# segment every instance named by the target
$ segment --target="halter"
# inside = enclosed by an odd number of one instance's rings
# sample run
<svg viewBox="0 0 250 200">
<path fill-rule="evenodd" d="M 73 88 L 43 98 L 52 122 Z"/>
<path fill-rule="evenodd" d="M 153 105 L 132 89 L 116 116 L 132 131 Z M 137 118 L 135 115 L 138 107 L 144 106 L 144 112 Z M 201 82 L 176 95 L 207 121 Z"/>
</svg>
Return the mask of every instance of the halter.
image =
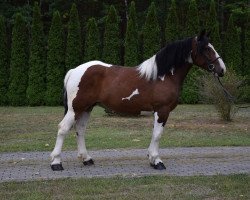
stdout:
<svg viewBox="0 0 250 200">
<path fill-rule="evenodd" d="M 213 72 L 215 68 L 214 64 L 213 63 L 222 57 L 220 57 L 220 56 L 211 61 L 210 62 L 206 55 L 202 55 L 206 58 L 208 71 Z"/>
</svg>

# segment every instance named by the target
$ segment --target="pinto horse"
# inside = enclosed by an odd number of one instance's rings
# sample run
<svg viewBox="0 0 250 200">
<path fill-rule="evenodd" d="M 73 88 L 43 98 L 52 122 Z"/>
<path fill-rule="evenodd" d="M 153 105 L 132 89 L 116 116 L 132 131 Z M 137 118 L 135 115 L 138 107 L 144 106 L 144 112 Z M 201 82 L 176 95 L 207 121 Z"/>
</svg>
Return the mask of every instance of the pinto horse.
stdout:
<svg viewBox="0 0 250 200">
<path fill-rule="evenodd" d="M 61 150 L 65 136 L 74 124 L 75 126 L 77 137 L 78 153 L 78 157 L 82 159 L 84 165 L 92 165 L 94 162 L 86 149 L 84 136 L 87 124 L 91 111 L 95 105 L 99 104 L 112 110 L 118 113 L 125 113 L 138 115 L 143 111 L 154 111 L 154 124 L 152 138 L 148 150 L 148 154 L 150 165 L 155 169 L 161 170 L 166 169 L 159 155 L 159 141 L 170 112 L 177 106 L 179 96 L 183 82 L 191 67 L 195 65 L 221 77 L 225 74 L 226 68 L 223 61 L 209 41 L 209 35 L 204 30 L 198 36 L 171 43 L 166 46 L 153 56 L 135 68 L 117 66 L 97 61 L 88 62 L 68 71 L 64 81 L 65 93 L 64 97 L 65 101 L 65 115 L 58 127 L 58 134 L 54 150 L 51 154 L 52 160 L 51 166 L 52 170 L 63 170 L 61 159 Z"/>
</svg>

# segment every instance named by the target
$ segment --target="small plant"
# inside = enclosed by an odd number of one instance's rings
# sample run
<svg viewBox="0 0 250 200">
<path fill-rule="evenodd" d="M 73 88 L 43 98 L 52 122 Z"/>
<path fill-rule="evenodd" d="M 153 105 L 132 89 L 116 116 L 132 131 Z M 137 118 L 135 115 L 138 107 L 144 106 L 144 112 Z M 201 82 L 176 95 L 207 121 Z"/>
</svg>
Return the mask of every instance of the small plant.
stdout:
<svg viewBox="0 0 250 200">
<path fill-rule="evenodd" d="M 221 78 L 221 81 L 225 90 L 227 90 L 225 92 L 223 89 L 216 77 L 215 77 L 211 75 L 202 77 L 201 81 L 200 94 L 204 103 L 209 103 L 214 104 L 215 107 L 218 112 L 218 113 L 223 120 L 227 121 L 231 121 L 233 118 L 238 109 L 235 105 L 236 101 L 238 101 L 240 97 L 241 92 L 240 87 L 243 81 L 243 77 L 238 76 L 233 70 L 228 70 L 225 77 Z M 227 91 L 229 94 L 226 94 L 226 92 Z"/>
</svg>

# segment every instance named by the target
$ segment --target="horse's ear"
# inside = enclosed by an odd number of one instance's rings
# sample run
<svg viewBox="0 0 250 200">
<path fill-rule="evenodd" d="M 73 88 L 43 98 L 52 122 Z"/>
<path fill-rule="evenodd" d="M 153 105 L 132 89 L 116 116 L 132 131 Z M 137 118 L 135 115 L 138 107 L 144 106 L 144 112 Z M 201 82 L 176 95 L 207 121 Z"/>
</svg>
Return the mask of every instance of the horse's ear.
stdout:
<svg viewBox="0 0 250 200">
<path fill-rule="evenodd" d="M 200 33 L 198 37 L 198 41 L 202 40 L 205 35 L 206 35 L 206 30 L 204 28 Z"/>
</svg>

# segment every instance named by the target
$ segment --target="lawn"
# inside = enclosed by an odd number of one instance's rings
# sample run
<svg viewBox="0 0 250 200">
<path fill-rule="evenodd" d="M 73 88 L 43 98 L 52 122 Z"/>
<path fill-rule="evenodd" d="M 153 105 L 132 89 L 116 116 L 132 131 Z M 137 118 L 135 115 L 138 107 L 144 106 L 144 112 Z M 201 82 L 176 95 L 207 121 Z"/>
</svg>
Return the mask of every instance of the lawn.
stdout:
<svg viewBox="0 0 250 200">
<path fill-rule="evenodd" d="M 250 108 L 244 109 L 240 109 L 232 122 L 228 123 L 221 121 L 212 105 L 179 105 L 171 114 L 167 123 L 164 133 L 160 142 L 161 147 L 174 147 L 229 146 L 250 146 Z M 0 107 L 0 141 L 0 152 L 33 151 L 52 151 L 54 146 L 57 133 L 57 125 L 63 117 L 63 107 Z M 86 144 L 88 149 L 136 148 L 147 148 L 151 139 L 153 120 L 153 116 L 133 117 L 118 117 L 116 116 L 108 117 L 102 108 L 96 107 L 92 113 L 87 129 Z M 73 129 L 66 139 L 62 150 L 76 150 L 76 140 L 74 131 Z"/>
<path fill-rule="evenodd" d="M 7 200 L 17 199 L 20 200 L 25 200 L 66 199 L 84 199 L 88 200 L 95 199 L 125 199 L 129 200 L 142 199 L 142 200 L 149 199 L 149 200 L 156 199 L 225 199 L 250 199 L 250 175 L 232 175 L 230 176 L 212 176 L 182 177 L 152 176 L 137 178 L 124 178 L 120 177 L 103 179 L 99 178 L 85 179 L 68 179 L 45 181 L 24 182 L 20 183 L 16 182 L 6 183 L 0 184 L 0 190 L 1 192 L 0 199 Z"/>
</svg>

